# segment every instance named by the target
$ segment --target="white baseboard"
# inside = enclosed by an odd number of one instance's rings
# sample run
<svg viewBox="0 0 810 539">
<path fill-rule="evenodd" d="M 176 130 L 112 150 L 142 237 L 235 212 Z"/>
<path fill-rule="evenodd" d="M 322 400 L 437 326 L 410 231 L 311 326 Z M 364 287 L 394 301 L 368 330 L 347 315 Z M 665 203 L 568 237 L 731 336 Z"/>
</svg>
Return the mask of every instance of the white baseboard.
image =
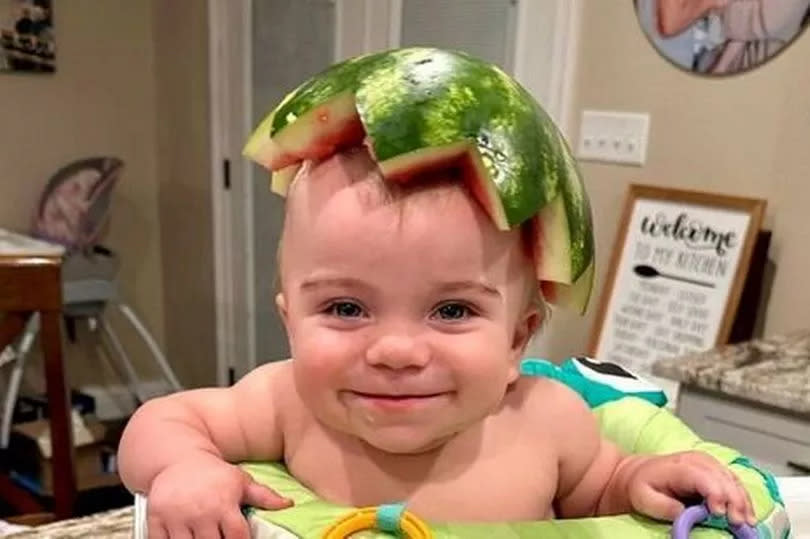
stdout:
<svg viewBox="0 0 810 539">
<path fill-rule="evenodd" d="M 96 414 L 100 420 L 112 420 L 128 417 L 135 409 L 137 405 L 136 400 L 126 385 L 119 384 L 104 386 L 90 385 L 77 388 L 82 392 L 93 397 L 96 405 Z M 157 379 L 155 380 L 145 380 L 139 385 L 142 390 L 148 399 L 168 394 L 172 392 L 171 386 L 165 380 Z"/>
</svg>

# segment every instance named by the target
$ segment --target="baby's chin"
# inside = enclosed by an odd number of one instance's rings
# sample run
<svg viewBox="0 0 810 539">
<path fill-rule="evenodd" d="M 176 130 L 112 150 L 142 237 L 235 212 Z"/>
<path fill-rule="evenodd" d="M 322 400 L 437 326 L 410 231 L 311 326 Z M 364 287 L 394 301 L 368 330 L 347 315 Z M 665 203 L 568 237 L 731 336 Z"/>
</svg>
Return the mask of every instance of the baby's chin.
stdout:
<svg viewBox="0 0 810 539">
<path fill-rule="evenodd" d="M 372 432 L 352 433 L 370 449 L 392 455 L 412 456 L 421 455 L 439 450 L 447 443 L 455 437 L 456 433 L 436 433 L 416 432 L 412 429 L 382 428 Z"/>
</svg>

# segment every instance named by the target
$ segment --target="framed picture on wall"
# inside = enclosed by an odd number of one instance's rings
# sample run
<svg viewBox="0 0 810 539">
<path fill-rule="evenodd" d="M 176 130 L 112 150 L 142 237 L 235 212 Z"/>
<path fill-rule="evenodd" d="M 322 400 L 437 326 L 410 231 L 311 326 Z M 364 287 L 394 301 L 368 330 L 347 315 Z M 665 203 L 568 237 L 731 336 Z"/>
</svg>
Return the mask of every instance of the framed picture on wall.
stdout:
<svg viewBox="0 0 810 539">
<path fill-rule="evenodd" d="M 591 341 L 591 354 L 601 360 L 615 362 L 644 376 L 650 376 L 652 364 L 660 359 L 682 356 L 710 349 L 727 342 L 735 316 L 766 206 L 765 200 L 633 184 L 628 191 Z"/>
<path fill-rule="evenodd" d="M 743 73 L 763 65 L 785 50 L 801 36 L 810 22 L 810 0 L 740 1 L 718 1 L 690 2 L 670 0 L 634 0 L 635 11 L 642 30 L 652 45 L 662 56 L 681 69 L 697 74 L 716 77 Z"/>
<path fill-rule="evenodd" d="M 51 73 L 55 71 L 55 41 L 54 37 L 52 0 L 0 0 L 0 72 L 21 73 Z"/>
</svg>

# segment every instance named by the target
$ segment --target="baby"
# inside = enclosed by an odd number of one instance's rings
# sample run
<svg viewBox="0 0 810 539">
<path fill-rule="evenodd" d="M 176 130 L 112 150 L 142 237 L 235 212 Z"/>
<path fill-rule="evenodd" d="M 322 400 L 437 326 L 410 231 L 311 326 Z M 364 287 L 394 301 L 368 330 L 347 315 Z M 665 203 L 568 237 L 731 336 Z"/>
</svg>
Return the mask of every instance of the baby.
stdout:
<svg viewBox="0 0 810 539">
<path fill-rule="evenodd" d="M 262 365 L 231 387 L 188 391 L 149 401 L 136 412 L 126 429 L 120 447 L 120 471 L 127 488 L 148 494 L 149 538 L 247 538 L 250 533 L 239 504 L 278 510 L 293 503 L 254 481 L 234 463 L 249 461 L 283 461 L 293 476 L 325 500 L 353 507 L 401 501 L 426 520 L 481 521 L 539 520 L 636 512 L 670 521 L 683 509 L 682 498 L 702 495 L 715 513 L 727 515 L 731 523 L 755 522 L 750 501 L 733 474 L 709 456 L 695 452 L 658 456 L 625 455 L 600 435 L 595 417 L 578 394 L 552 379 L 519 376 L 519 363 L 528 342 L 544 319 L 529 243 L 523 230 L 500 231 L 450 169 L 402 185 L 390 185 L 381 178 L 376 162 L 365 150 L 357 149 L 304 165 L 289 190 L 280 254 L 281 290 L 275 300 L 286 327 L 294 359 Z"/>
</svg>

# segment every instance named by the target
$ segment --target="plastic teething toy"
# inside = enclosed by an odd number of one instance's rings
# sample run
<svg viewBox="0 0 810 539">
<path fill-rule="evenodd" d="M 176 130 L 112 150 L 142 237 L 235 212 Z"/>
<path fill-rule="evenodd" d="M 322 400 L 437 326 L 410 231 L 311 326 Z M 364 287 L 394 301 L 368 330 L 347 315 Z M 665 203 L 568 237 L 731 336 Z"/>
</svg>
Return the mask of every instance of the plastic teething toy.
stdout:
<svg viewBox="0 0 810 539">
<path fill-rule="evenodd" d="M 323 539 L 345 539 L 357 532 L 376 529 L 404 536 L 407 539 L 432 539 L 433 535 L 427 525 L 420 519 L 406 510 L 403 504 L 388 504 L 375 507 L 365 507 L 352 512 L 329 527 L 323 535 Z"/>
<path fill-rule="evenodd" d="M 710 517 L 711 513 L 705 504 L 701 504 L 686 508 L 681 514 L 673 523 L 671 535 L 672 539 L 688 539 L 691 529 L 697 524 L 704 521 Z M 736 539 L 758 539 L 759 535 L 754 527 L 744 523 L 739 525 L 729 524 L 729 530 Z"/>
</svg>

